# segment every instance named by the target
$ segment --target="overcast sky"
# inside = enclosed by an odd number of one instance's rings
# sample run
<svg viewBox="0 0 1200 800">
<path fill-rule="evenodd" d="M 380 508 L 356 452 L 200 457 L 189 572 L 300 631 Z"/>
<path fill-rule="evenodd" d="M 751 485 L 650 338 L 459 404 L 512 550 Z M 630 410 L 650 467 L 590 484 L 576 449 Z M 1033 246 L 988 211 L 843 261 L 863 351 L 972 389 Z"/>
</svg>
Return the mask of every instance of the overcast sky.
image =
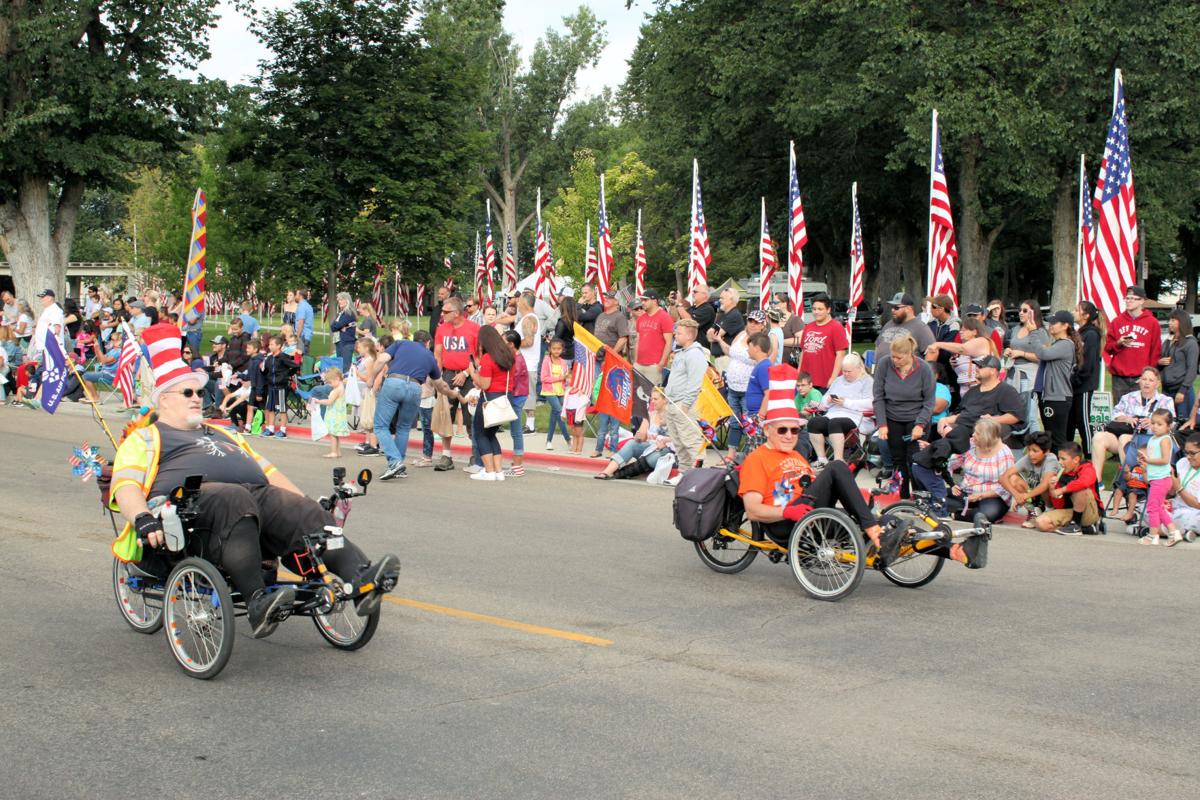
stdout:
<svg viewBox="0 0 1200 800">
<path fill-rule="evenodd" d="M 625 10 L 626 0 L 591 0 L 587 3 L 607 27 L 608 44 L 597 67 L 580 73 L 576 98 L 593 95 L 605 86 L 617 87 L 623 81 L 627 71 L 627 61 L 633 51 L 648 0 L 638 0 L 630 10 Z M 221 2 L 221 19 L 210 40 L 212 56 L 199 70 L 208 77 L 223 79 L 230 83 L 240 83 L 257 73 L 259 61 L 266 57 L 266 51 L 249 30 L 245 19 L 228 0 Z M 508 0 L 505 13 L 505 28 L 512 33 L 524 56 L 528 56 L 537 40 L 549 26 L 558 27 L 562 17 L 578 7 L 578 3 L 555 0 Z M 292 5 L 292 0 L 256 0 L 260 8 L 278 8 Z"/>
</svg>

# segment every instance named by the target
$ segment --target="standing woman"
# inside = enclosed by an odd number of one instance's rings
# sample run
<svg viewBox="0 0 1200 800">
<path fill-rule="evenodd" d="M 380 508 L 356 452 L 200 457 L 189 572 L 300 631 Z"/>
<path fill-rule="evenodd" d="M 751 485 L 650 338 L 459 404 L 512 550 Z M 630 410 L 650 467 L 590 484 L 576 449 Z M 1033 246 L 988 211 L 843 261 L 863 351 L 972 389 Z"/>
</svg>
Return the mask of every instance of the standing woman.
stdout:
<svg viewBox="0 0 1200 800">
<path fill-rule="evenodd" d="M 476 352 L 467 369 L 472 385 L 482 393 L 476 412 L 472 415 L 473 439 L 477 444 L 484 467 L 484 471 L 472 474 L 470 479 L 485 481 L 503 481 L 502 462 L 502 452 L 497 435 L 500 427 L 484 427 L 485 403 L 504 396 L 511 389 L 509 372 L 514 364 L 514 354 L 502 336 L 494 327 L 485 326 L 480 329 Z"/>
<path fill-rule="evenodd" d="M 1175 417 L 1186 420 L 1195 400 L 1194 383 L 1196 378 L 1198 357 L 1200 357 L 1200 346 L 1191 332 L 1191 316 L 1182 309 L 1177 308 L 1168 316 L 1169 336 L 1164 345 L 1158 364 L 1162 372 L 1164 393 L 1172 397 L 1175 404 Z"/>
<path fill-rule="evenodd" d="M 338 334 L 335 346 L 335 353 L 340 360 L 344 371 L 348 371 L 354 354 L 354 350 L 357 337 L 356 333 L 357 329 L 356 318 L 350 293 L 345 292 L 339 292 L 336 297 L 338 315 L 331 324 L 331 332 Z"/>
<path fill-rule="evenodd" d="M 1019 357 L 1043 364 L 1040 408 L 1041 418 L 1045 431 L 1050 433 L 1052 450 L 1056 453 L 1068 439 L 1069 418 L 1072 401 L 1071 375 L 1075 365 L 1083 360 L 1083 342 L 1073 328 L 1073 314 L 1061 309 L 1049 317 L 1049 333 L 1052 340 L 1048 345 L 1027 351 L 1009 348 L 1005 352 L 1014 358 Z"/>
<path fill-rule="evenodd" d="M 900 496 L 907 499 L 910 495 L 912 458 L 931 423 L 936 394 L 935 377 L 930 365 L 915 356 L 916 343 L 911 335 L 904 333 L 891 341 L 889 355 L 880 360 L 875 367 L 873 386 L 873 403 L 879 438 L 885 442 L 894 464 L 900 469 Z"/>
<path fill-rule="evenodd" d="M 1077 361 L 1071 377 L 1072 395 L 1072 404 L 1067 433 L 1067 441 L 1073 440 L 1079 433 L 1084 460 L 1090 460 L 1093 432 L 1090 426 L 1090 418 L 1092 395 L 1099 388 L 1101 357 L 1104 334 L 1101 321 L 1097 307 L 1089 301 L 1083 300 L 1075 307 L 1074 314 L 1078 335 L 1082 342 L 1082 355 Z"/>
<path fill-rule="evenodd" d="M 767 316 L 760 310 L 755 309 L 746 314 L 746 327 L 736 335 L 731 344 L 725 341 L 723 329 L 719 331 L 715 342 L 729 358 L 725 373 L 726 399 L 733 413 L 730 423 L 728 441 L 728 455 L 731 459 L 739 448 L 743 434 L 740 420 L 747 412 L 745 398 L 750 378 L 756 363 L 749 355 L 748 344 L 750 337 L 763 332 Z"/>
<path fill-rule="evenodd" d="M 288 325 L 294 328 L 296 323 L 296 313 L 298 305 L 295 289 L 286 291 L 285 301 L 282 307 L 282 318 L 281 325 Z"/>
<path fill-rule="evenodd" d="M 969 317 L 961 321 L 960 333 L 961 343 L 951 342 L 936 342 L 927 349 L 925 355 L 927 361 L 934 362 L 941 351 L 951 352 L 950 363 L 958 380 L 960 398 L 972 387 L 979 383 L 975 359 L 990 355 L 999 356 L 995 349 L 995 345 L 983 322 L 975 318 Z"/>
<path fill-rule="evenodd" d="M 1040 307 L 1034 299 L 1027 299 L 1021 303 L 1019 313 L 1019 324 L 1012 329 L 1008 344 L 1009 350 L 1027 353 L 1049 344 L 1049 335 L 1045 329 Z M 1026 403 L 1026 418 L 1030 423 L 1029 432 L 1041 429 L 1036 403 L 1035 390 L 1038 368 L 1038 363 L 1025 358 L 1017 357 L 1009 368 L 1006 379 L 1018 392 Z"/>
<path fill-rule="evenodd" d="M 986 310 L 986 315 L 983 320 L 984 324 L 988 331 L 989 335 L 994 331 L 998 331 L 1002 341 L 1007 338 L 1008 331 L 1005 321 L 1005 306 L 1001 299 L 997 298 L 990 301 Z"/>
<path fill-rule="evenodd" d="M 562 298 L 559 306 L 560 318 L 556 321 L 552 339 L 557 339 L 563 341 L 563 357 L 567 364 L 569 370 L 572 365 L 574 358 L 574 329 L 578 316 L 578 309 L 573 297 L 567 296 Z"/>
</svg>

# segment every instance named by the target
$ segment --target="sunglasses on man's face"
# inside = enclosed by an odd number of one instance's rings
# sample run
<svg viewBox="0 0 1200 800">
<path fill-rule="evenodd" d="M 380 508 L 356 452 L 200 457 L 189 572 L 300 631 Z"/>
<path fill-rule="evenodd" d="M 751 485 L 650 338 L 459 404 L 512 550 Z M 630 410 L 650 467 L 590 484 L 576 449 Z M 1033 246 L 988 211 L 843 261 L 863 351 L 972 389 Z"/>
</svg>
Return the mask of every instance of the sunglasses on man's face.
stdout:
<svg viewBox="0 0 1200 800">
<path fill-rule="evenodd" d="M 166 392 L 163 394 L 179 394 L 186 398 L 190 398 L 202 395 L 200 391 L 189 387 L 181 390 Z"/>
<path fill-rule="evenodd" d="M 798 436 L 801 430 L 799 426 L 793 427 L 784 427 L 783 426 L 775 428 L 778 435 Z"/>
</svg>

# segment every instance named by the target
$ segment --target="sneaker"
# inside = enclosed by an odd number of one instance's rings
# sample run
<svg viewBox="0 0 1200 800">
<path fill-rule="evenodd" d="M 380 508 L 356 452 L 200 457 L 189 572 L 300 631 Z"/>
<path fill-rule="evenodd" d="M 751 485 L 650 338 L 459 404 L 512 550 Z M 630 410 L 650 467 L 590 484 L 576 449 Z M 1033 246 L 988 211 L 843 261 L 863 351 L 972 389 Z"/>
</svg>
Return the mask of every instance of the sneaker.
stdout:
<svg viewBox="0 0 1200 800">
<path fill-rule="evenodd" d="M 355 602 L 357 614 L 363 617 L 370 616 L 378 610 L 382 595 L 393 590 L 397 581 L 400 565 L 397 555 L 388 554 L 366 568 L 360 575 L 356 583 L 360 592 L 367 590 Z"/>
<path fill-rule="evenodd" d="M 980 569 L 986 567 L 989 541 L 988 537 L 980 536 L 972 536 L 963 542 L 961 546 L 968 560 L 965 566 L 969 569 Z"/>
<path fill-rule="evenodd" d="M 818 458 L 812 462 L 811 466 L 817 470 L 824 468 L 828 463 L 827 459 L 822 458 Z"/>
<path fill-rule="evenodd" d="M 1098 523 L 1093 525 L 1083 525 L 1081 531 L 1083 535 L 1098 535 L 1102 533 L 1102 528 Z"/>
<path fill-rule="evenodd" d="M 527 425 L 525 429 L 525 433 L 536 433 L 536 424 L 532 425 Z"/>
<path fill-rule="evenodd" d="M 677 486 L 680 482 L 682 477 L 682 473 L 681 473 L 673 477 L 667 479 L 662 482 L 663 486 L 673 487 Z"/>
<path fill-rule="evenodd" d="M 275 433 L 275 437 L 278 438 L 287 438 L 287 434 L 286 431 L 280 430 Z"/>
<path fill-rule="evenodd" d="M 1080 525 L 1072 521 L 1060 526 L 1056 531 L 1056 533 L 1066 536 L 1083 536 L 1083 531 Z"/>
<path fill-rule="evenodd" d="M 454 469 L 453 461 L 451 457 L 443 454 L 434 464 L 434 471 L 450 471 Z"/>
<path fill-rule="evenodd" d="M 248 618 L 251 628 L 251 634 L 253 638 L 264 638 L 274 632 L 282 618 L 281 611 L 285 608 L 290 611 L 290 606 L 295 600 L 295 590 L 291 588 L 284 588 L 268 593 L 264 590 L 257 591 L 248 604 Z"/>
<path fill-rule="evenodd" d="M 495 480 L 494 473 L 486 472 L 481 469 L 469 475 L 471 480 L 486 481 L 490 481 Z"/>
<path fill-rule="evenodd" d="M 270 431 L 264 428 L 259 433 L 260 438 L 270 438 L 274 436 L 274 431 Z"/>
<path fill-rule="evenodd" d="M 904 523 L 896 518 L 882 533 L 880 539 L 879 557 L 881 558 L 883 566 L 894 563 L 898 557 L 899 548 L 904 534 Z"/>
<path fill-rule="evenodd" d="M 384 455 L 381 450 L 375 447 L 368 445 L 364 445 L 363 448 L 357 451 L 362 457 L 376 457 Z"/>
<path fill-rule="evenodd" d="M 418 468 L 427 468 L 432 466 L 433 462 L 431 458 L 427 457 L 422 457 L 414 462 L 414 466 Z"/>
<path fill-rule="evenodd" d="M 359 454 L 363 454 L 366 450 L 371 449 L 369 445 L 364 442 L 359 444 L 355 446 L 355 452 Z"/>
<path fill-rule="evenodd" d="M 929 506 L 931 514 L 935 517 L 940 518 L 947 518 L 951 516 L 945 499 L 938 501 L 932 501 Z"/>
<path fill-rule="evenodd" d="M 380 478 L 381 481 L 387 481 L 395 479 L 399 479 L 408 478 L 406 468 L 402 461 L 389 465 Z"/>
<path fill-rule="evenodd" d="M 475 464 L 470 464 L 463 468 L 464 471 L 472 475 L 482 473 L 484 468 L 479 465 Z"/>
</svg>

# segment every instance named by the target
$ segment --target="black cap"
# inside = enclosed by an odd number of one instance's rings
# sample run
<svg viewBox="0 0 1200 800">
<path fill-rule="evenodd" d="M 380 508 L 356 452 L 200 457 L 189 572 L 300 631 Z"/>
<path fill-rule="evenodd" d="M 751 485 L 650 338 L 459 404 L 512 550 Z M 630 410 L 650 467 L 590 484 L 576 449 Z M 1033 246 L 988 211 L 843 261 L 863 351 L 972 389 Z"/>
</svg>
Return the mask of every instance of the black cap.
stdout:
<svg viewBox="0 0 1200 800">
<path fill-rule="evenodd" d="M 1045 320 L 1047 324 L 1057 323 L 1066 324 L 1074 324 L 1074 316 L 1070 311 L 1064 310 L 1059 310 L 1048 316 Z"/>
<path fill-rule="evenodd" d="M 981 305 L 972 303 L 963 307 L 963 314 L 966 316 L 976 315 L 983 316 L 985 312 Z"/>
<path fill-rule="evenodd" d="M 1146 299 L 1148 296 L 1144 287 L 1140 285 L 1135 284 L 1127 287 L 1125 294 L 1127 295 L 1133 295 L 1142 299 Z"/>
<path fill-rule="evenodd" d="M 645 289 L 640 296 L 639 294 L 639 299 L 648 299 L 656 301 L 654 302 L 659 302 L 660 298 L 658 294 L 655 290 L 651 289 Z"/>
<path fill-rule="evenodd" d="M 619 300 L 618 292 L 611 290 L 602 294 L 603 297 L 607 299 Z"/>
<path fill-rule="evenodd" d="M 889 302 L 889 305 L 895 307 L 906 305 L 911 307 L 915 305 L 914 297 L 910 294 L 905 292 L 897 292 Z"/>
<path fill-rule="evenodd" d="M 47 288 L 38 293 L 37 293 L 36 297 L 41 298 L 47 297 L 56 298 L 56 294 L 54 290 L 49 288 Z"/>
<path fill-rule="evenodd" d="M 227 339 L 222 335 L 216 335 L 211 341 L 211 345 L 223 345 L 227 344 Z"/>
<path fill-rule="evenodd" d="M 1001 369 L 1001 363 L 996 356 L 988 354 L 973 359 L 973 362 L 977 367 L 982 368 L 989 367 L 997 370 Z"/>
</svg>

